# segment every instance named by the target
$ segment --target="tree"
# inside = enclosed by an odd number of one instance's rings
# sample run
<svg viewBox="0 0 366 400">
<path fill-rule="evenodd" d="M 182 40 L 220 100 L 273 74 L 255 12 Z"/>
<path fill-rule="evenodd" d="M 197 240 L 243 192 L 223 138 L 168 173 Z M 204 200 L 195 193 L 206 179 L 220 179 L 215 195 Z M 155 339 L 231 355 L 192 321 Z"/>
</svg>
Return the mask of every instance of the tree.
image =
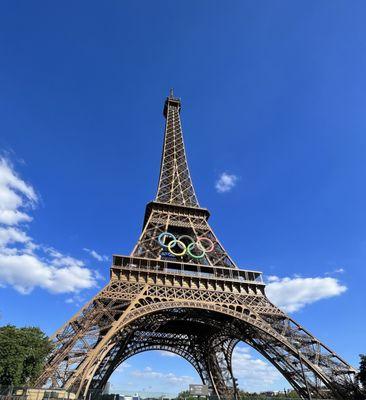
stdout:
<svg viewBox="0 0 366 400">
<path fill-rule="evenodd" d="M 8 386 L 13 385 L 19 385 L 32 384 L 41 372 L 44 361 L 51 348 L 51 344 L 46 336 L 39 328 L 31 327 L 18 328 L 14 326 L 8 325 L 0 328 L 0 385 Z"/>
<path fill-rule="evenodd" d="M 365 391 L 366 389 L 366 355 L 361 354 L 360 357 L 360 364 L 358 376 L 358 380 L 362 386 Z"/>
<path fill-rule="evenodd" d="M 197 400 L 197 398 L 190 395 L 190 394 L 189 390 L 184 390 L 186 391 L 182 391 L 178 394 L 177 398 L 180 399 L 193 400 Z"/>
</svg>

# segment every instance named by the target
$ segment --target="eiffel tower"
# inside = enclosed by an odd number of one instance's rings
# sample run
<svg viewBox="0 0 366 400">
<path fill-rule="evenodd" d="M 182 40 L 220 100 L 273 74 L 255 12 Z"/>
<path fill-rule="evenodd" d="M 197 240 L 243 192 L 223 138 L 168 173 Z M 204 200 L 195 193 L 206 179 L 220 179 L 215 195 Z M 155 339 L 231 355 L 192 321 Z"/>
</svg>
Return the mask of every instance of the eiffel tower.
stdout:
<svg viewBox="0 0 366 400">
<path fill-rule="evenodd" d="M 208 222 L 210 213 L 199 205 L 192 183 L 187 163 L 180 118 L 181 101 L 171 93 L 165 102 L 163 113 L 166 119 L 164 141 L 157 195 L 154 201 L 147 204 L 142 232 L 130 256 L 113 255 L 109 283 L 75 315 L 52 336 L 54 346 L 43 371 L 36 384 L 44 387 L 63 388 L 75 393 L 78 398 L 84 398 L 98 389 L 102 390 L 117 367 L 131 356 L 149 350 L 165 350 L 182 356 L 195 368 L 203 382 L 209 386 L 210 393 L 220 399 L 238 399 L 238 386 L 232 370 L 232 355 L 235 345 L 241 341 L 255 349 L 277 368 L 302 398 L 350 399 L 350 389 L 355 387 L 354 381 L 356 370 L 333 351 L 267 299 L 261 272 L 238 268 L 215 235 Z"/>
</svg>

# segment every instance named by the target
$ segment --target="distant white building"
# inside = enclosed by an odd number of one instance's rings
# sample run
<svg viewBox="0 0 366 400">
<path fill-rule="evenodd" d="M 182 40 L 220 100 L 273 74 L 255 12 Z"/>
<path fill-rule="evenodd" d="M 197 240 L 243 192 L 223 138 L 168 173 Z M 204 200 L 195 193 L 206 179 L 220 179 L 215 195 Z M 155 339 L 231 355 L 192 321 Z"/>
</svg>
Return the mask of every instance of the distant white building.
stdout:
<svg viewBox="0 0 366 400">
<path fill-rule="evenodd" d="M 141 399 L 138 393 L 136 393 L 136 394 L 132 396 L 130 395 L 122 395 L 120 396 L 120 400 L 141 400 Z"/>
</svg>

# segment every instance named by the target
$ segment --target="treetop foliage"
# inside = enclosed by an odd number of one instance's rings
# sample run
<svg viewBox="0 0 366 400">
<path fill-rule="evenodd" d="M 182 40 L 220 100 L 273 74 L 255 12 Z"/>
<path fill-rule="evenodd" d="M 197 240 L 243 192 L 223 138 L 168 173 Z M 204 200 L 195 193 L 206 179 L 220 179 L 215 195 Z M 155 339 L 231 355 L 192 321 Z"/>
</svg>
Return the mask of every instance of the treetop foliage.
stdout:
<svg viewBox="0 0 366 400">
<path fill-rule="evenodd" d="M 20 328 L 10 325 L 0 327 L 0 385 L 4 386 L 19 385 L 28 385 L 32 384 L 41 372 L 44 361 L 51 348 L 51 344 L 47 336 L 37 327 L 26 327 Z"/>
</svg>

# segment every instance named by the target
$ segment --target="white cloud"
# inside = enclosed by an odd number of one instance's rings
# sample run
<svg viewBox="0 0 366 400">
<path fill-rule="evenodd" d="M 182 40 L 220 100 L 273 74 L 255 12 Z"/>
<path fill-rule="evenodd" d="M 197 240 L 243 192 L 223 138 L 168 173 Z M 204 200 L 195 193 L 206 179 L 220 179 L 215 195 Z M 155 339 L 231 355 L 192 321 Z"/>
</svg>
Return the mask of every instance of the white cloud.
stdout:
<svg viewBox="0 0 366 400">
<path fill-rule="evenodd" d="M 8 244 L 17 243 L 27 243 L 31 240 L 30 239 L 26 233 L 16 228 L 10 227 L 4 227 L 0 226 L 0 248 L 8 247 L 7 246 Z"/>
<path fill-rule="evenodd" d="M 131 364 L 127 363 L 128 362 L 124 362 L 118 366 L 115 371 L 115 373 L 121 373 L 125 372 L 125 369 L 127 369 L 131 367 Z"/>
<path fill-rule="evenodd" d="M 2 157 L 0 160 L 0 223 L 7 225 L 16 225 L 22 222 L 28 222 L 32 220 L 31 216 L 25 212 L 26 210 L 34 206 L 38 202 L 38 198 L 33 188 L 28 184 L 19 178 L 17 174 L 14 172 L 13 167 L 9 161 Z"/>
<path fill-rule="evenodd" d="M 85 300 L 84 296 L 80 295 L 80 293 L 76 292 L 72 292 L 72 296 L 69 298 L 65 299 L 65 303 L 69 304 L 73 304 L 75 307 L 79 307 L 85 304 L 86 298 Z"/>
<path fill-rule="evenodd" d="M 163 351 L 159 351 L 159 354 L 164 357 L 180 357 L 179 355 L 169 351 L 167 351 L 161 350 Z"/>
<path fill-rule="evenodd" d="M 239 386 L 241 390 L 252 391 L 264 391 L 276 384 L 278 385 L 283 383 L 283 378 L 279 372 L 270 363 L 258 358 L 254 358 L 250 352 L 250 348 L 239 345 L 234 348 L 232 361 L 233 365 L 233 371 L 238 380 Z"/>
<path fill-rule="evenodd" d="M 28 212 L 38 204 L 38 198 L 32 186 L 21 179 L 15 171 L 13 165 L 4 158 L 0 158 L 0 286 L 4 287 L 8 285 L 13 287 L 22 294 L 27 294 L 37 287 L 43 288 L 52 293 L 76 293 L 81 290 L 96 286 L 97 280 L 95 272 L 85 267 L 84 262 L 75 258 L 63 254 L 53 248 L 36 244 L 27 232 L 28 227 L 23 224 L 32 220 Z"/>
<path fill-rule="evenodd" d="M 189 384 L 202 382 L 195 370 L 190 365 L 189 368 L 180 364 L 179 355 L 177 359 L 167 360 L 162 363 L 157 362 L 152 365 L 143 367 L 135 368 L 130 365 L 123 370 L 125 362 L 120 366 L 112 376 L 111 381 L 114 387 L 120 387 L 124 389 L 128 384 L 128 382 L 132 382 L 131 386 L 135 386 L 135 391 L 141 390 L 161 391 L 173 393 L 177 393 L 188 388 Z M 233 366 L 234 374 L 238 379 L 240 389 L 251 391 L 278 390 L 288 386 L 285 380 L 279 372 L 268 362 L 260 356 L 256 356 L 254 351 L 248 346 L 241 343 L 235 347 L 233 354 Z M 168 366 L 172 366 L 177 371 L 184 371 L 184 373 L 173 373 Z M 159 351 L 160 355 L 164 352 Z M 157 370 L 156 365 L 160 366 Z"/>
<path fill-rule="evenodd" d="M 143 370 L 136 370 L 131 373 L 131 375 L 137 378 L 145 379 L 150 380 L 148 379 L 158 380 L 160 384 L 165 384 L 183 387 L 187 387 L 191 383 L 192 383 L 196 380 L 190 376 L 184 375 L 178 376 L 171 372 L 166 373 L 160 372 L 154 370 L 150 367 L 147 367 Z"/>
<path fill-rule="evenodd" d="M 220 176 L 215 185 L 217 192 L 221 193 L 228 192 L 236 185 L 238 178 L 237 176 L 233 174 L 229 174 L 225 172 L 223 172 Z"/>
<path fill-rule="evenodd" d="M 238 380 L 240 389 L 251 391 L 263 391 L 275 387 L 281 390 L 284 386 L 288 386 L 279 372 L 268 362 L 253 355 L 250 347 L 241 344 L 235 347 L 233 354 L 233 367 L 234 373 Z M 200 378 L 195 373 L 191 375 L 187 374 L 178 375 L 170 371 L 160 371 L 151 366 L 147 366 L 142 369 L 129 369 L 128 375 L 126 375 L 127 371 L 116 371 L 125 373 L 124 377 L 133 381 L 136 389 L 142 381 L 145 387 L 151 387 L 151 390 L 168 390 L 176 392 L 187 389 L 188 385 L 194 383 L 201 383 Z M 172 360 L 173 365 L 180 365 Z M 114 383 L 121 382 L 115 378 Z"/>
<path fill-rule="evenodd" d="M 275 282 L 280 280 L 280 278 L 276 276 L 272 275 L 270 277 L 269 275 L 267 279 L 268 281 L 269 282 Z"/>
<path fill-rule="evenodd" d="M 83 248 L 84 252 L 85 251 L 92 256 L 92 257 L 101 262 L 104 261 L 108 261 L 109 257 L 105 255 L 101 255 L 94 250 L 86 248 Z"/>
<path fill-rule="evenodd" d="M 347 290 L 346 286 L 342 285 L 337 279 L 330 277 L 323 277 L 305 278 L 299 277 L 291 278 L 287 277 L 283 278 L 273 276 L 268 279 L 269 283 L 266 287 L 266 293 L 268 297 L 272 302 L 285 311 L 290 312 L 298 311 L 306 305 L 311 304 L 322 299 L 338 296 Z"/>
<path fill-rule="evenodd" d="M 345 273 L 345 269 L 341 267 L 339 268 L 334 269 L 336 270 L 330 271 L 325 273 L 325 275 L 340 274 L 341 274 Z"/>
</svg>

